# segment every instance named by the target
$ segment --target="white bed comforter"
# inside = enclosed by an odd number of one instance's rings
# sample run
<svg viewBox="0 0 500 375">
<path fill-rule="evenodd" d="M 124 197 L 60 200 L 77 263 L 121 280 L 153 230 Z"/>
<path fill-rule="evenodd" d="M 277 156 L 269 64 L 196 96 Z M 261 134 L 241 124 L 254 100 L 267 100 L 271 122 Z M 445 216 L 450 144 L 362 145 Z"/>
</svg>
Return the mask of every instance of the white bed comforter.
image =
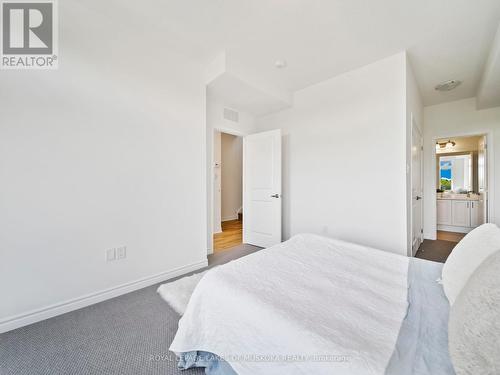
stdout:
<svg viewBox="0 0 500 375">
<path fill-rule="evenodd" d="M 401 324 L 407 311 L 407 280 L 408 258 L 374 249 L 308 234 L 298 235 L 283 243 L 213 269 L 204 276 L 194 291 L 170 349 L 175 352 L 204 351 L 215 353 L 228 361 L 236 372 L 241 375 L 274 374 L 383 374 L 394 350 Z"/>
</svg>

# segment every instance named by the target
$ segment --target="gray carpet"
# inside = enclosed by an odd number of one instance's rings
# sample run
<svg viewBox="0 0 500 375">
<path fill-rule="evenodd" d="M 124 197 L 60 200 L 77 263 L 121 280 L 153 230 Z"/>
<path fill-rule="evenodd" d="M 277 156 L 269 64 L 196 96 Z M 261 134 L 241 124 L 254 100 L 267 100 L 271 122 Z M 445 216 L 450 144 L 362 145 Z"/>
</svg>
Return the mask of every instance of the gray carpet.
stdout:
<svg viewBox="0 0 500 375">
<path fill-rule="evenodd" d="M 448 257 L 451 253 L 453 249 L 457 244 L 457 242 L 454 242 L 442 240 L 424 240 L 416 253 L 415 257 L 432 261 L 444 263 Z"/>
<path fill-rule="evenodd" d="M 176 332 L 179 316 L 155 293 L 159 284 L 94 305 L 9 332 L 0 335 L 0 375 L 33 375 L 62 374 L 67 375 L 92 374 L 101 375 L 182 374 L 187 375 L 205 373 L 202 369 L 183 371 L 177 369 L 175 355 L 169 352 L 168 348 Z M 209 268 L 257 251 L 259 248 L 248 245 L 241 245 L 231 250 L 209 256 Z"/>
</svg>

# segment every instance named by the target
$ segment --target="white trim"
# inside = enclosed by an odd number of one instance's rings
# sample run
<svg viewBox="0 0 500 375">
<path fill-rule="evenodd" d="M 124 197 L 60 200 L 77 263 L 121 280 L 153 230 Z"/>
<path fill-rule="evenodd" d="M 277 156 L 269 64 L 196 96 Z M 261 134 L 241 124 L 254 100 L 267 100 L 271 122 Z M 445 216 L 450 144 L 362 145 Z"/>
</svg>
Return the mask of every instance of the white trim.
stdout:
<svg viewBox="0 0 500 375">
<path fill-rule="evenodd" d="M 462 233 L 468 233 L 474 229 L 475 228 L 470 227 L 466 227 L 456 226 L 446 225 L 438 224 L 437 226 L 437 230 L 440 231 L 444 231 Z"/>
<path fill-rule="evenodd" d="M 147 287 L 204 267 L 208 266 L 208 260 L 205 260 L 177 268 L 140 279 L 96 292 L 38 309 L 0 320 L 0 333 L 5 332 L 31 324 L 59 315 L 110 299 L 133 291 Z"/>
<path fill-rule="evenodd" d="M 223 133 L 229 134 L 234 136 L 243 137 L 249 134 L 245 132 L 243 132 L 229 128 L 219 127 L 214 127 L 213 130 L 216 131 Z"/>
<path fill-rule="evenodd" d="M 442 133 L 432 138 L 431 150 L 433 163 L 432 162 L 431 169 L 434 177 L 431 180 L 431 185 L 432 187 L 429 198 L 432 203 L 434 211 L 437 211 L 437 197 L 436 192 L 437 186 L 437 182 L 435 177 L 437 173 L 436 164 L 435 160 L 437 155 L 435 145 L 437 140 L 444 138 L 464 137 L 485 135 L 487 147 L 486 149 L 487 163 L 487 197 L 488 201 L 487 218 L 487 222 L 495 222 L 494 203 L 494 156 L 493 131 L 477 129 L 478 130 L 455 133 L 453 131 Z M 436 240 L 437 226 L 437 215 L 434 215 L 429 226 L 432 236 L 427 239 Z"/>
<path fill-rule="evenodd" d="M 236 220 L 238 219 L 238 215 L 236 213 L 235 215 L 227 216 L 228 217 L 223 217 L 221 220 L 222 222 Z"/>
</svg>

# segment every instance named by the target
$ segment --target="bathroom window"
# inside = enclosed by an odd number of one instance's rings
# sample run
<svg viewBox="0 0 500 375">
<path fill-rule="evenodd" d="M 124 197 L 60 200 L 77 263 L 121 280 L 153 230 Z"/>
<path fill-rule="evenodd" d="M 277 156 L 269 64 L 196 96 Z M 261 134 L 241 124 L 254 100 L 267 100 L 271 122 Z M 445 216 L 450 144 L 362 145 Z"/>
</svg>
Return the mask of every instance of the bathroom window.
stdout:
<svg viewBox="0 0 500 375">
<path fill-rule="evenodd" d="M 445 190 L 451 190 L 452 186 L 452 162 L 449 160 L 440 160 L 440 189 L 444 191 Z"/>
<path fill-rule="evenodd" d="M 472 190 L 472 159 L 470 154 L 465 155 L 461 155 L 445 156 L 439 157 L 439 186 L 442 191 L 467 192 Z"/>
</svg>

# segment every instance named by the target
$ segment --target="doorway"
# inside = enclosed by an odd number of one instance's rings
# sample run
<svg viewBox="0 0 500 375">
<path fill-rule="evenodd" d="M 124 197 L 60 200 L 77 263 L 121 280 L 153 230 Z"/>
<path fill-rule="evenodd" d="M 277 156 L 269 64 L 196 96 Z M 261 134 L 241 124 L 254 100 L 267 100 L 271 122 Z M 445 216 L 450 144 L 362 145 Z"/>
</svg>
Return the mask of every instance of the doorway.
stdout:
<svg viewBox="0 0 500 375">
<path fill-rule="evenodd" d="M 473 229 L 488 221 L 488 201 L 487 150 L 487 137 L 483 134 L 478 135 L 446 138 L 436 140 L 435 150 L 436 180 L 436 239 L 459 242 L 462 237 Z"/>
<path fill-rule="evenodd" d="M 213 244 L 213 248 L 215 253 L 222 251 L 228 250 L 242 244 L 243 230 L 243 194 L 242 190 L 243 172 L 243 138 L 239 136 L 215 130 L 214 135 L 213 149 L 214 155 L 214 166 L 213 170 L 214 176 L 214 200 L 213 221 L 214 225 Z"/>
<path fill-rule="evenodd" d="M 278 129 L 259 133 L 243 134 L 228 128 L 211 128 L 207 140 L 208 171 L 207 186 L 207 204 L 208 254 L 216 253 L 239 248 L 243 245 L 251 245 L 261 247 L 269 247 L 281 242 L 282 227 L 281 208 L 281 131 Z"/>
<path fill-rule="evenodd" d="M 431 138 L 426 153 L 426 199 L 425 223 L 428 235 L 415 256 L 425 259 L 444 263 L 455 246 L 465 235 L 479 225 L 489 222 L 493 205 L 493 183 L 494 179 L 492 134 L 485 132 L 443 135 L 437 138 Z"/>
</svg>

